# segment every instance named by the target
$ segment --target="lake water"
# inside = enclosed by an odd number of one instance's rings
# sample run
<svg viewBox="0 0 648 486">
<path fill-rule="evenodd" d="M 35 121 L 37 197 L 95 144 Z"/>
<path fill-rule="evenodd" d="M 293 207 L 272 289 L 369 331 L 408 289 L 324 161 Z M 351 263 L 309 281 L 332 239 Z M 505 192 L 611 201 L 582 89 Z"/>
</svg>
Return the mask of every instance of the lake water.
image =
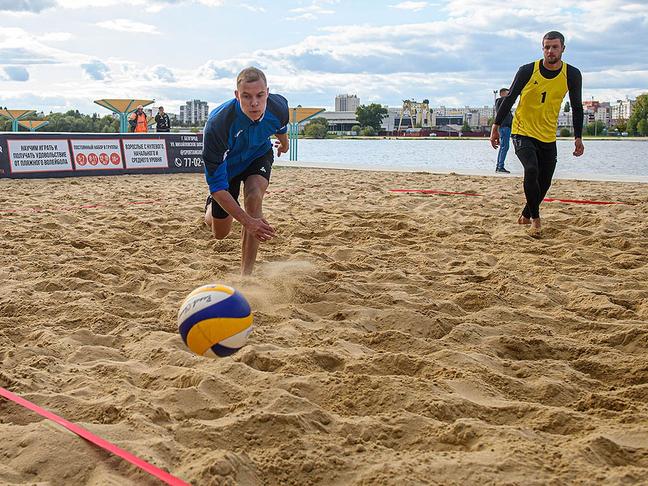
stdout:
<svg viewBox="0 0 648 486">
<path fill-rule="evenodd" d="M 452 172 L 464 174 L 494 175 L 497 151 L 491 147 L 488 140 L 389 140 L 385 139 L 369 140 L 325 140 L 299 139 L 298 144 L 299 162 L 287 162 L 287 153 L 277 160 L 277 165 L 290 165 L 370 170 L 421 171 L 437 173 L 448 173 Z M 558 151 L 558 162 L 554 178 L 633 181 L 648 182 L 648 141 L 624 140 L 585 140 L 585 154 L 577 158 L 572 155 L 574 142 L 560 139 L 557 143 Z M 523 175 L 523 169 L 511 146 L 506 159 L 506 167 L 514 175 Z"/>
</svg>

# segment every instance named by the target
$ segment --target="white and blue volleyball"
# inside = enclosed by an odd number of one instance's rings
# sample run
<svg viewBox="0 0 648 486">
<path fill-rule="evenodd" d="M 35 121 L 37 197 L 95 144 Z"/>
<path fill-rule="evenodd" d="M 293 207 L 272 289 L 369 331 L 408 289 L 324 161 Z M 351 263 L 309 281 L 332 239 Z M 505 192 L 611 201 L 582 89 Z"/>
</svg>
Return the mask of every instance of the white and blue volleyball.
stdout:
<svg viewBox="0 0 648 486">
<path fill-rule="evenodd" d="M 233 354 L 246 344 L 248 336 L 252 330 L 253 317 L 249 303 L 240 292 L 228 286 L 217 284 L 208 284 L 197 288 L 190 293 L 182 304 L 178 314 L 178 325 L 180 334 L 186 345 L 195 353 L 202 356 L 217 357 L 225 357 Z"/>
</svg>

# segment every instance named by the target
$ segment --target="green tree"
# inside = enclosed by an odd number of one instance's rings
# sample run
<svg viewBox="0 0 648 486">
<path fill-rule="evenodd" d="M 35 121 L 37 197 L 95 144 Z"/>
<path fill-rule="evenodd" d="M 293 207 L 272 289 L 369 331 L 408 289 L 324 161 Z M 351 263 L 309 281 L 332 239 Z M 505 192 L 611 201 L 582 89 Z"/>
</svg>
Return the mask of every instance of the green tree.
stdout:
<svg viewBox="0 0 648 486">
<path fill-rule="evenodd" d="M 472 129 L 468 123 L 469 122 L 465 121 L 464 122 L 462 126 L 461 131 L 465 133 L 466 132 L 471 132 L 472 130 Z"/>
<path fill-rule="evenodd" d="M 571 108 L 570 103 L 569 101 L 566 101 L 564 107 L 564 112 L 566 113 L 570 112 Z"/>
<path fill-rule="evenodd" d="M 360 134 L 361 130 L 361 126 L 359 125 L 353 125 L 351 129 L 352 132 L 355 132 L 356 135 Z"/>
<path fill-rule="evenodd" d="M 625 132 L 627 131 L 627 127 L 628 125 L 626 120 L 619 120 L 614 128 L 620 133 Z"/>
<path fill-rule="evenodd" d="M 587 135 L 592 136 L 596 135 L 600 135 L 604 134 L 605 124 L 601 121 L 600 120 L 593 123 L 590 123 L 586 125 L 584 132 Z"/>
<path fill-rule="evenodd" d="M 356 115 L 359 123 L 362 127 L 372 127 L 377 133 L 381 128 L 383 118 L 388 114 L 388 110 L 379 104 L 373 103 L 372 104 L 359 106 L 356 111 Z"/>
<path fill-rule="evenodd" d="M 648 93 L 644 93 L 644 94 L 637 96 L 636 102 L 633 108 L 632 113 L 628 121 L 627 131 L 632 134 L 636 134 L 639 130 L 639 124 L 640 120 L 648 120 Z"/>
<path fill-rule="evenodd" d="M 328 122 L 326 119 L 319 117 L 321 118 L 316 118 L 309 122 L 304 128 L 304 136 L 307 138 L 323 139 L 326 138 L 328 130 Z"/>
<path fill-rule="evenodd" d="M 570 137 L 571 135 L 571 131 L 569 128 L 563 127 L 560 131 L 560 136 L 563 137 Z"/>
<path fill-rule="evenodd" d="M 648 120 L 646 119 L 640 119 L 637 125 L 637 131 L 639 135 L 643 136 L 647 136 L 648 134 Z"/>
<path fill-rule="evenodd" d="M 366 126 L 360 130 L 362 131 L 360 132 L 362 136 L 373 136 L 376 134 L 376 130 L 371 126 Z"/>
</svg>

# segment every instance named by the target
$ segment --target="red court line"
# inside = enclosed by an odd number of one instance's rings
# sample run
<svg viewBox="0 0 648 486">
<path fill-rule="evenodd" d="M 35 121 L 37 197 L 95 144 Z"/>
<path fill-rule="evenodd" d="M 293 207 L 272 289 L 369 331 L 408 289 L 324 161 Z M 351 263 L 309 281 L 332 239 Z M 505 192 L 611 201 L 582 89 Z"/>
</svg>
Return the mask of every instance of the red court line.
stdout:
<svg viewBox="0 0 648 486">
<path fill-rule="evenodd" d="M 475 193 L 459 192 L 455 192 L 438 190 L 418 189 L 390 189 L 389 192 L 402 193 L 410 193 L 433 194 L 452 195 L 475 196 L 481 196 L 483 195 Z"/>
<path fill-rule="evenodd" d="M 96 204 L 87 204 L 75 206 L 61 207 L 54 207 L 24 208 L 0 209 L 0 213 L 30 213 L 53 212 L 66 212 L 78 210 L 102 208 L 112 206 L 108 204 L 104 204 L 98 203 Z M 126 205 L 136 205 L 157 204 L 162 202 L 162 200 L 143 200 L 141 201 L 128 201 L 121 205 L 117 205 L 112 207 L 120 207 Z"/>
<path fill-rule="evenodd" d="M 156 467 L 111 443 L 95 435 L 83 428 L 66 420 L 59 416 L 40 407 L 25 399 L 20 397 L 5 389 L 0 386 L 0 396 L 12 401 L 64 427 L 83 438 L 107 451 L 124 459 L 139 468 L 145 471 L 169 485 L 176 486 L 189 486 L 189 484 Z"/>
</svg>

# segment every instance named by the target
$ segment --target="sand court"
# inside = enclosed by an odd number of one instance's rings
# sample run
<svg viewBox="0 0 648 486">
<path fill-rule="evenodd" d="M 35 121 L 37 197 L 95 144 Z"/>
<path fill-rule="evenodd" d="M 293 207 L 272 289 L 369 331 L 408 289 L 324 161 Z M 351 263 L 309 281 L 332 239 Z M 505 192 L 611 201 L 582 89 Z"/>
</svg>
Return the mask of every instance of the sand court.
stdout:
<svg viewBox="0 0 648 486">
<path fill-rule="evenodd" d="M 239 277 L 240 244 L 238 227 L 225 240 L 215 241 L 202 223 L 206 188 L 202 174 L 149 175 L 30 180 L 0 180 L 0 385 L 48 409 L 193 484 L 590 484 L 640 484 L 648 474 L 648 195 L 646 184 L 556 180 L 547 196 L 560 199 L 625 202 L 617 205 L 542 204 L 543 238 L 533 239 L 515 223 L 523 203 L 521 178 L 350 171 L 276 167 L 263 208 L 278 237 L 261 245 L 254 277 Z M 0 479 L 10 484 L 160 484 L 147 474 L 12 403 L 0 399 Z M 210 360 L 192 355 L 176 330 L 176 315 L 183 298 L 196 286 L 215 281 L 233 286 L 245 293 L 256 315 L 248 345 L 231 358 Z M 397 187 L 483 195 L 390 193 Z"/>
</svg>

